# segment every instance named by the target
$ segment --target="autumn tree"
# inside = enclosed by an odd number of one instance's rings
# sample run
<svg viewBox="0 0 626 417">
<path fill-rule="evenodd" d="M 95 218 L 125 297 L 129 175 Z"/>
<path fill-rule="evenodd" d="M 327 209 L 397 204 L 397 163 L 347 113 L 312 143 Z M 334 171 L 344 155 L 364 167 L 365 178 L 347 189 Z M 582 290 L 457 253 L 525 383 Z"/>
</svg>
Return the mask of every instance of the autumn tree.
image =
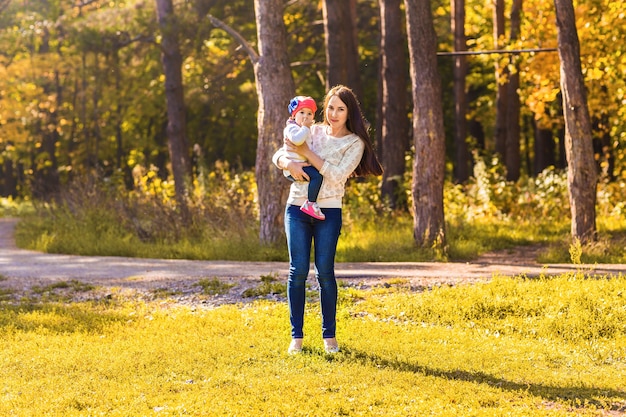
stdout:
<svg viewBox="0 0 626 417">
<path fill-rule="evenodd" d="M 413 103 L 413 135 L 415 148 L 412 189 L 414 221 L 414 238 L 418 247 L 443 247 L 445 243 L 445 232 L 443 198 L 443 192 L 445 168 L 445 132 L 444 134 L 441 82 L 437 65 L 437 39 L 433 24 L 430 0 L 404 0 L 406 10 Z"/>
<path fill-rule="evenodd" d="M 381 142 L 379 146 L 381 154 L 381 162 L 385 169 L 383 174 L 381 190 L 382 195 L 392 208 L 402 208 L 405 200 L 401 194 L 405 167 L 405 154 L 408 148 L 409 128 L 409 120 L 407 116 L 407 91 L 406 87 L 408 80 L 406 38 L 402 28 L 403 23 L 401 5 L 401 0 L 379 0 L 381 19 L 381 108 L 379 125 L 381 131 L 379 137 Z"/>
<path fill-rule="evenodd" d="M 580 48 L 572 0 L 554 0 L 558 33 L 558 47 L 561 64 L 560 69 L 561 85 L 565 123 L 565 147 L 568 164 L 568 185 L 571 215 L 571 236 L 585 243 L 596 238 L 596 217 L 595 212 L 597 177 L 596 168 L 593 155 L 591 125 L 580 58 Z"/>
<path fill-rule="evenodd" d="M 462 52 L 467 51 L 467 44 L 465 30 L 465 0 L 451 0 L 451 26 L 454 39 L 454 51 L 462 53 L 454 56 L 453 61 L 454 109 L 454 136 L 455 154 L 454 177 L 457 182 L 464 182 L 468 180 L 471 174 L 471 157 L 467 140 L 467 102 L 466 87 L 467 65 L 467 58 Z"/>
<path fill-rule="evenodd" d="M 497 60 L 495 64 L 496 83 L 495 120 L 494 133 L 495 151 L 504 162 L 506 153 L 507 105 L 507 86 L 508 68 L 501 60 Z M 502 49 L 503 47 L 505 32 L 505 5 L 504 0 L 493 0 L 492 4 L 493 8 L 492 14 L 493 18 L 493 32 L 494 46 L 496 50 Z"/>
<path fill-rule="evenodd" d="M 326 86 L 327 90 L 336 85 L 342 84 L 351 88 L 362 101 L 362 92 L 359 68 L 358 41 L 356 23 L 357 19 L 356 12 L 356 0 L 323 0 L 323 16 L 325 33 L 327 70 L 326 75 Z"/>
<path fill-rule="evenodd" d="M 186 209 L 187 189 L 190 178 L 189 148 L 187 143 L 184 92 L 182 76 L 182 57 L 177 37 L 180 28 L 177 23 L 172 0 L 156 0 L 157 10 L 157 17 L 161 31 L 161 56 L 165 79 L 165 92 L 167 103 L 167 125 L 168 145 L 177 201 L 183 211 Z"/>
<path fill-rule="evenodd" d="M 507 170 L 507 179 L 511 181 L 519 180 L 521 167 L 521 157 L 520 142 L 521 138 L 520 125 L 520 99 L 518 91 L 520 82 L 518 54 L 512 54 L 508 57 L 510 61 L 508 75 L 508 80 L 505 86 L 506 90 L 506 118 L 505 149 L 504 160 Z M 514 46 L 519 38 L 520 32 L 522 5 L 522 0 L 513 0 L 510 17 L 510 44 Z"/>
</svg>

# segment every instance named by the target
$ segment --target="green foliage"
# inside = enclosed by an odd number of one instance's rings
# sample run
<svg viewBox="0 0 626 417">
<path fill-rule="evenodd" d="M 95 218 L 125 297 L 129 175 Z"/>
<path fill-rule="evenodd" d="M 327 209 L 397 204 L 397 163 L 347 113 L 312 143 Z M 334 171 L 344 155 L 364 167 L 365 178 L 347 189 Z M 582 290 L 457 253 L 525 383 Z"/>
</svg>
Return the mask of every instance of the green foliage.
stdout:
<svg viewBox="0 0 626 417">
<path fill-rule="evenodd" d="M 228 284 L 216 278 L 212 279 L 202 279 L 196 284 L 202 288 L 202 293 L 206 295 L 219 295 L 227 293 L 235 284 Z"/>
<path fill-rule="evenodd" d="M 16 199 L 10 197 L 6 198 L 0 198 L 0 217 L 17 217 L 26 215 L 30 214 L 34 211 L 32 203 L 28 200 Z"/>
<path fill-rule="evenodd" d="M 68 301 L 72 300 L 75 293 L 82 293 L 94 290 L 94 286 L 75 280 L 69 281 L 59 281 L 42 287 L 38 286 L 33 286 L 32 291 L 33 295 L 43 301 L 49 302 L 52 301 Z"/>
<path fill-rule="evenodd" d="M 0 288 L 0 301 L 7 301 L 11 299 L 15 291 L 11 289 Z M 0 281 L 4 280 L 1 277 L 0 276 Z"/>
<path fill-rule="evenodd" d="M 319 304 L 310 302 L 305 313 L 304 353 L 291 357 L 285 352 L 289 343 L 288 310 L 283 302 L 259 301 L 239 306 L 227 305 L 216 308 L 159 307 L 161 303 L 0 304 L 0 378 L 3 382 L 0 414 L 65 416 L 94 415 L 126 416 L 131 415 L 293 415 L 355 415 L 589 416 L 619 414 L 626 406 L 623 365 L 626 358 L 625 302 L 626 284 L 624 277 L 588 277 L 564 275 L 550 280 L 500 279 L 480 285 L 435 288 L 417 293 L 408 291 L 401 282 L 368 291 L 340 288 L 338 336 L 342 351 L 334 356 L 324 355 L 319 327 Z"/>
<path fill-rule="evenodd" d="M 276 274 L 267 275 L 261 276 L 261 284 L 253 288 L 246 289 L 242 295 L 248 298 L 252 297 L 256 297 L 268 295 L 286 295 L 286 284 L 279 281 Z"/>
<path fill-rule="evenodd" d="M 2 92 L 0 162 L 11 162 L 20 198 L 45 193 L 68 183 L 73 175 L 81 175 L 97 167 L 113 177 L 119 169 L 127 182 L 132 180 L 127 164 L 134 152 L 145 156 L 144 167 L 156 166 L 162 179 L 167 177 L 168 163 L 165 123 L 166 111 L 158 32 L 153 4 L 134 1 L 84 4 L 78 6 L 56 0 L 43 3 L 7 2 L 0 17 L 0 88 Z M 255 163 L 258 107 L 253 68 L 246 52 L 230 35 L 207 24 L 206 13 L 211 13 L 238 31 L 253 47 L 257 46 L 254 7 L 248 0 L 180 3 L 174 7 L 183 61 L 183 75 L 190 154 L 196 145 L 209 165 L 223 160 L 240 169 L 250 169 Z M 594 139 L 609 138 L 604 150 L 597 155 L 603 174 L 623 179 L 624 149 L 624 58 L 622 40 L 624 31 L 621 3 L 593 0 L 575 3 L 584 74 L 594 129 Z M 484 150 L 493 149 L 492 137 L 495 111 L 495 64 L 510 70 L 519 69 L 524 137 L 523 150 L 530 162 L 534 153 L 531 121 L 558 134 L 563 125 L 559 99 L 558 54 L 553 52 L 514 55 L 496 54 L 468 56 L 469 120 L 479 122 L 485 134 Z M 298 92 L 320 98 L 324 95 L 325 54 L 321 4 L 317 2 L 288 2 L 283 11 L 290 57 Z M 378 91 L 378 51 L 379 9 L 370 2 L 358 1 L 357 6 L 357 30 L 363 91 L 361 99 L 368 119 L 376 126 Z M 504 49 L 557 47 L 553 5 L 547 1 L 525 1 L 519 42 L 508 41 L 508 33 L 497 43 Z M 492 9 L 489 3 L 473 0 L 466 3 L 466 31 L 469 51 L 493 50 Z M 433 2 L 434 20 L 440 51 L 451 51 L 450 2 Z M 451 59 L 443 56 L 438 63 L 445 87 L 452 84 Z M 452 115 L 454 106 L 451 88 L 444 88 L 445 113 Z M 609 150 L 615 158 L 614 172 L 610 172 Z M 450 161 L 455 147 L 448 146 Z M 447 138 L 450 143 L 452 131 L 447 129 Z"/>
<path fill-rule="evenodd" d="M 575 264 L 581 264 L 582 250 L 582 246 L 580 240 L 576 238 L 572 244 L 570 245 L 570 249 L 569 251 L 572 263 Z"/>
</svg>

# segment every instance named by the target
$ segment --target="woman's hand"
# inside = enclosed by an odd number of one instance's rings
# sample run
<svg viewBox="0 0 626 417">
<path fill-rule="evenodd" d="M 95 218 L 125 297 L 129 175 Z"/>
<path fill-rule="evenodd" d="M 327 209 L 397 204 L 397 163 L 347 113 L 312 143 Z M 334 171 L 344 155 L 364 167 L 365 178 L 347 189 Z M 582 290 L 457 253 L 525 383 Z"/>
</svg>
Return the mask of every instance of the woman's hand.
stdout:
<svg viewBox="0 0 626 417">
<path fill-rule="evenodd" d="M 299 162 L 290 160 L 287 164 L 285 168 L 289 171 L 292 177 L 297 181 L 309 181 L 310 179 L 308 175 L 304 172 L 303 167 L 311 165 L 307 162 Z"/>
<path fill-rule="evenodd" d="M 303 174 L 302 177 L 293 175 L 294 173 L 289 168 L 285 167 L 285 169 L 288 169 L 291 173 L 294 178 L 299 181 L 303 178 L 307 181 L 311 179 L 302 171 L 302 167 L 307 166 L 314 166 L 316 169 L 321 170 L 325 161 L 319 157 L 316 153 L 311 150 L 306 142 L 298 146 L 294 145 L 289 139 L 285 138 L 284 143 L 288 151 L 296 152 L 304 157 L 308 162 L 304 163 L 300 162 L 298 167 L 293 169 L 299 171 L 295 174 Z"/>
</svg>

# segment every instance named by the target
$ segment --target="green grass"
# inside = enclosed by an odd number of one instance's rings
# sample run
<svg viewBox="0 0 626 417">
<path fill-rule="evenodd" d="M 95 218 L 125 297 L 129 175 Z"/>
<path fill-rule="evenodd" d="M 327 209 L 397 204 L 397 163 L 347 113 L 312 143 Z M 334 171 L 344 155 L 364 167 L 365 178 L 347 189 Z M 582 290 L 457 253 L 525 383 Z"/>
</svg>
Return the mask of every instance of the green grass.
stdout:
<svg viewBox="0 0 626 417">
<path fill-rule="evenodd" d="M 285 241 L 273 247 L 258 244 L 258 231 L 252 226 L 246 233 L 236 235 L 204 233 L 201 237 L 184 236 L 177 240 L 169 239 L 145 242 L 123 228 L 120 221 L 110 214 L 91 212 L 81 221 L 70 215 L 41 216 L 26 216 L 21 218 L 16 230 L 17 246 L 51 253 L 158 258 L 208 259 L 254 261 L 288 261 Z M 486 251 L 536 243 L 551 243 L 556 246 L 561 243 L 560 238 L 568 233 L 562 228 L 556 230 L 552 227 L 538 227 L 532 223 L 524 224 L 490 220 L 471 224 L 460 224 L 450 221 L 446 253 L 433 249 L 416 249 L 413 239 L 412 218 L 407 214 L 398 214 L 364 217 L 353 220 L 347 208 L 346 218 L 337 249 L 337 262 L 369 262 L 384 261 L 388 262 L 444 260 L 471 260 Z"/>
<path fill-rule="evenodd" d="M 222 281 L 216 278 L 210 279 L 206 278 L 200 280 L 197 285 L 202 288 L 202 293 L 206 295 L 218 295 L 227 293 L 235 284 L 229 284 Z"/>
<path fill-rule="evenodd" d="M 159 308 L 160 303 L 97 302 L 83 303 L 0 303 L 0 415 L 95 416 L 424 416 L 545 416 L 618 415 L 626 410 L 626 277 L 588 277 L 575 273 L 550 279 L 498 278 L 489 283 L 454 287 L 437 287 L 424 292 L 413 292 L 403 280 L 365 291 L 341 286 L 338 316 L 338 336 L 343 350 L 333 357 L 323 353 L 319 327 L 319 307 L 315 298 L 308 305 L 305 318 L 305 346 L 303 354 L 291 357 L 285 353 L 289 342 L 288 315 L 286 303 L 260 300 L 243 305 L 228 305 L 210 309 L 179 307 Z"/>
<path fill-rule="evenodd" d="M 471 223 L 450 220 L 447 225 L 448 231 L 445 253 L 435 249 L 416 249 L 413 239 L 412 218 L 408 215 L 382 215 L 378 217 L 352 219 L 348 210 L 337 250 L 337 262 L 368 262 L 471 261 L 483 253 L 495 250 L 504 250 L 518 246 L 539 244 L 545 247 L 537 261 L 544 263 L 571 263 L 569 251 L 570 242 L 568 224 L 548 219 L 544 221 L 476 220 Z M 25 216 L 21 218 L 16 231 L 16 240 L 19 247 L 54 253 L 140 257 L 148 258 L 253 261 L 288 261 L 285 242 L 272 247 L 258 244 L 258 230 L 251 226 L 247 232 L 235 235 L 206 233 L 200 237 L 186 236 L 176 240 L 170 239 L 144 242 L 121 227 L 119 220 L 92 212 L 88 220 L 79 222 L 73 217 L 58 216 L 53 218 L 42 216 Z M 583 246 L 582 263 L 626 263 L 624 221 L 613 225 L 613 231 L 600 221 L 600 236 L 599 241 Z"/>
</svg>

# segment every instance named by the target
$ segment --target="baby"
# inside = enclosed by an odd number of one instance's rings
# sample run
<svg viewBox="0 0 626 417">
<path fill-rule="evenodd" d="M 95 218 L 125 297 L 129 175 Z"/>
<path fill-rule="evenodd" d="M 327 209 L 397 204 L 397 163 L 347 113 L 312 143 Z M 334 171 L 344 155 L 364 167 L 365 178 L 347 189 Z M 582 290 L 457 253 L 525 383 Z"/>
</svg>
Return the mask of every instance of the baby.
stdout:
<svg viewBox="0 0 626 417">
<path fill-rule="evenodd" d="M 296 146 L 303 144 L 311 136 L 310 127 L 314 121 L 314 117 L 317 107 L 313 98 L 306 96 L 296 96 L 290 102 L 288 106 L 290 116 L 286 123 L 284 131 L 284 136 L 290 140 Z M 302 168 L 309 177 L 308 197 L 299 210 L 319 220 L 324 220 L 325 216 L 316 202 L 323 181 L 323 177 L 315 167 L 311 166 L 306 166 Z M 293 161 L 302 162 L 306 162 L 306 159 L 299 154 L 292 151 L 288 151 L 288 158 Z M 284 175 L 292 181 L 295 181 L 288 170 L 284 170 Z"/>
</svg>

